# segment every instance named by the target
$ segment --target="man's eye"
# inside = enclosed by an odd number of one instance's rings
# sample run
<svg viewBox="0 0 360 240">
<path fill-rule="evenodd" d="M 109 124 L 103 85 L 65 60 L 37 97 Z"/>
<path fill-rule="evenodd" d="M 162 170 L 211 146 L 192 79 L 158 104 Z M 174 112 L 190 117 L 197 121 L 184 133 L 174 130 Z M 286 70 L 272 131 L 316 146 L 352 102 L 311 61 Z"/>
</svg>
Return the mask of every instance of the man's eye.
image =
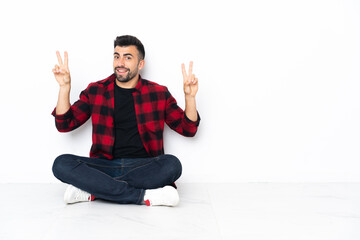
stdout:
<svg viewBox="0 0 360 240">
<path fill-rule="evenodd" d="M 119 57 L 118 56 L 114 56 L 114 59 L 118 59 Z"/>
</svg>

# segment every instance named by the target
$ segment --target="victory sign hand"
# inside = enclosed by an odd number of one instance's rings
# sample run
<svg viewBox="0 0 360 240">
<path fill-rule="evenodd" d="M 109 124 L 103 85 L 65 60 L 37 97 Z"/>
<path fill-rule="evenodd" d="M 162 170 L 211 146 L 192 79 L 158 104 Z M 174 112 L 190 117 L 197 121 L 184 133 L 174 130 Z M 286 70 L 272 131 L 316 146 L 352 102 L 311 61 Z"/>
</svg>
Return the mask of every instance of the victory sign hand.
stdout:
<svg viewBox="0 0 360 240">
<path fill-rule="evenodd" d="M 185 66 L 186 65 L 182 64 L 182 68 L 183 80 L 184 90 L 185 96 L 188 96 L 195 97 L 198 90 L 198 80 L 192 72 L 193 70 L 193 62 L 191 61 L 189 65 L 189 67 L 188 74 L 186 71 Z"/>
<path fill-rule="evenodd" d="M 63 62 L 59 51 L 56 52 L 56 53 L 58 60 L 58 65 L 55 65 L 54 69 L 52 70 L 56 79 L 57 82 L 59 83 L 60 87 L 66 86 L 70 86 L 71 80 L 68 64 L 68 54 L 65 50 L 64 55 L 64 64 Z"/>
</svg>

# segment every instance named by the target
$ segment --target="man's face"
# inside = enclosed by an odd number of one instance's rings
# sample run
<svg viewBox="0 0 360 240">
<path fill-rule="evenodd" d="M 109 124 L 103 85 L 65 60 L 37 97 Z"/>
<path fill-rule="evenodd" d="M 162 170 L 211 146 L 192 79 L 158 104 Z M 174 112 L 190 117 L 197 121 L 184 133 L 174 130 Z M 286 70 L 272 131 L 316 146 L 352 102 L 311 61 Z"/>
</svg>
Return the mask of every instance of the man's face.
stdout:
<svg viewBox="0 0 360 240">
<path fill-rule="evenodd" d="M 144 64 L 144 60 L 140 60 L 138 54 L 139 54 L 137 49 L 136 46 L 129 46 L 123 47 L 117 46 L 114 50 L 114 59 L 113 64 L 114 72 L 118 81 L 121 82 L 128 82 L 138 76 L 140 70 L 143 68 Z"/>
</svg>

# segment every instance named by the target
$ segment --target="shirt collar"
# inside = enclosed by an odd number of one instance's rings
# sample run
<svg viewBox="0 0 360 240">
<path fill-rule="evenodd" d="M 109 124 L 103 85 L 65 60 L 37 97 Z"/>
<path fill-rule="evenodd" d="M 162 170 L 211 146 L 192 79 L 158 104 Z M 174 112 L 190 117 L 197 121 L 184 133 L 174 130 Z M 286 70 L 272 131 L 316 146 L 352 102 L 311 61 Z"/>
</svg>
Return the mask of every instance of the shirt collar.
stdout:
<svg viewBox="0 0 360 240">
<path fill-rule="evenodd" d="M 143 86 L 143 80 L 140 74 L 139 76 L 139 80 L 136 86 L 135 85 L 135 90 L 139 92 L 141 92 L 141 90 Z"/>
</svg>

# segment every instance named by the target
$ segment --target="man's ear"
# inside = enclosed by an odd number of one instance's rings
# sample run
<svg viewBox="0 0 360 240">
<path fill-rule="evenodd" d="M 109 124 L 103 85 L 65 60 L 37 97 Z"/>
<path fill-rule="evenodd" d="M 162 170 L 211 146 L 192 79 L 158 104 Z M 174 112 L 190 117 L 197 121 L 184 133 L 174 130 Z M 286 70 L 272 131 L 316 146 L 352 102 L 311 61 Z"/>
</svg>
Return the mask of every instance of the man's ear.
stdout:
<svg viewBox="0 0 360 240">
<path fill-rule="evenodd" d="M 138 66 L 139 70 L 143 69 L 145 65 L 145 60 L 140 60 L 139 65 Z"/>
</svg>

